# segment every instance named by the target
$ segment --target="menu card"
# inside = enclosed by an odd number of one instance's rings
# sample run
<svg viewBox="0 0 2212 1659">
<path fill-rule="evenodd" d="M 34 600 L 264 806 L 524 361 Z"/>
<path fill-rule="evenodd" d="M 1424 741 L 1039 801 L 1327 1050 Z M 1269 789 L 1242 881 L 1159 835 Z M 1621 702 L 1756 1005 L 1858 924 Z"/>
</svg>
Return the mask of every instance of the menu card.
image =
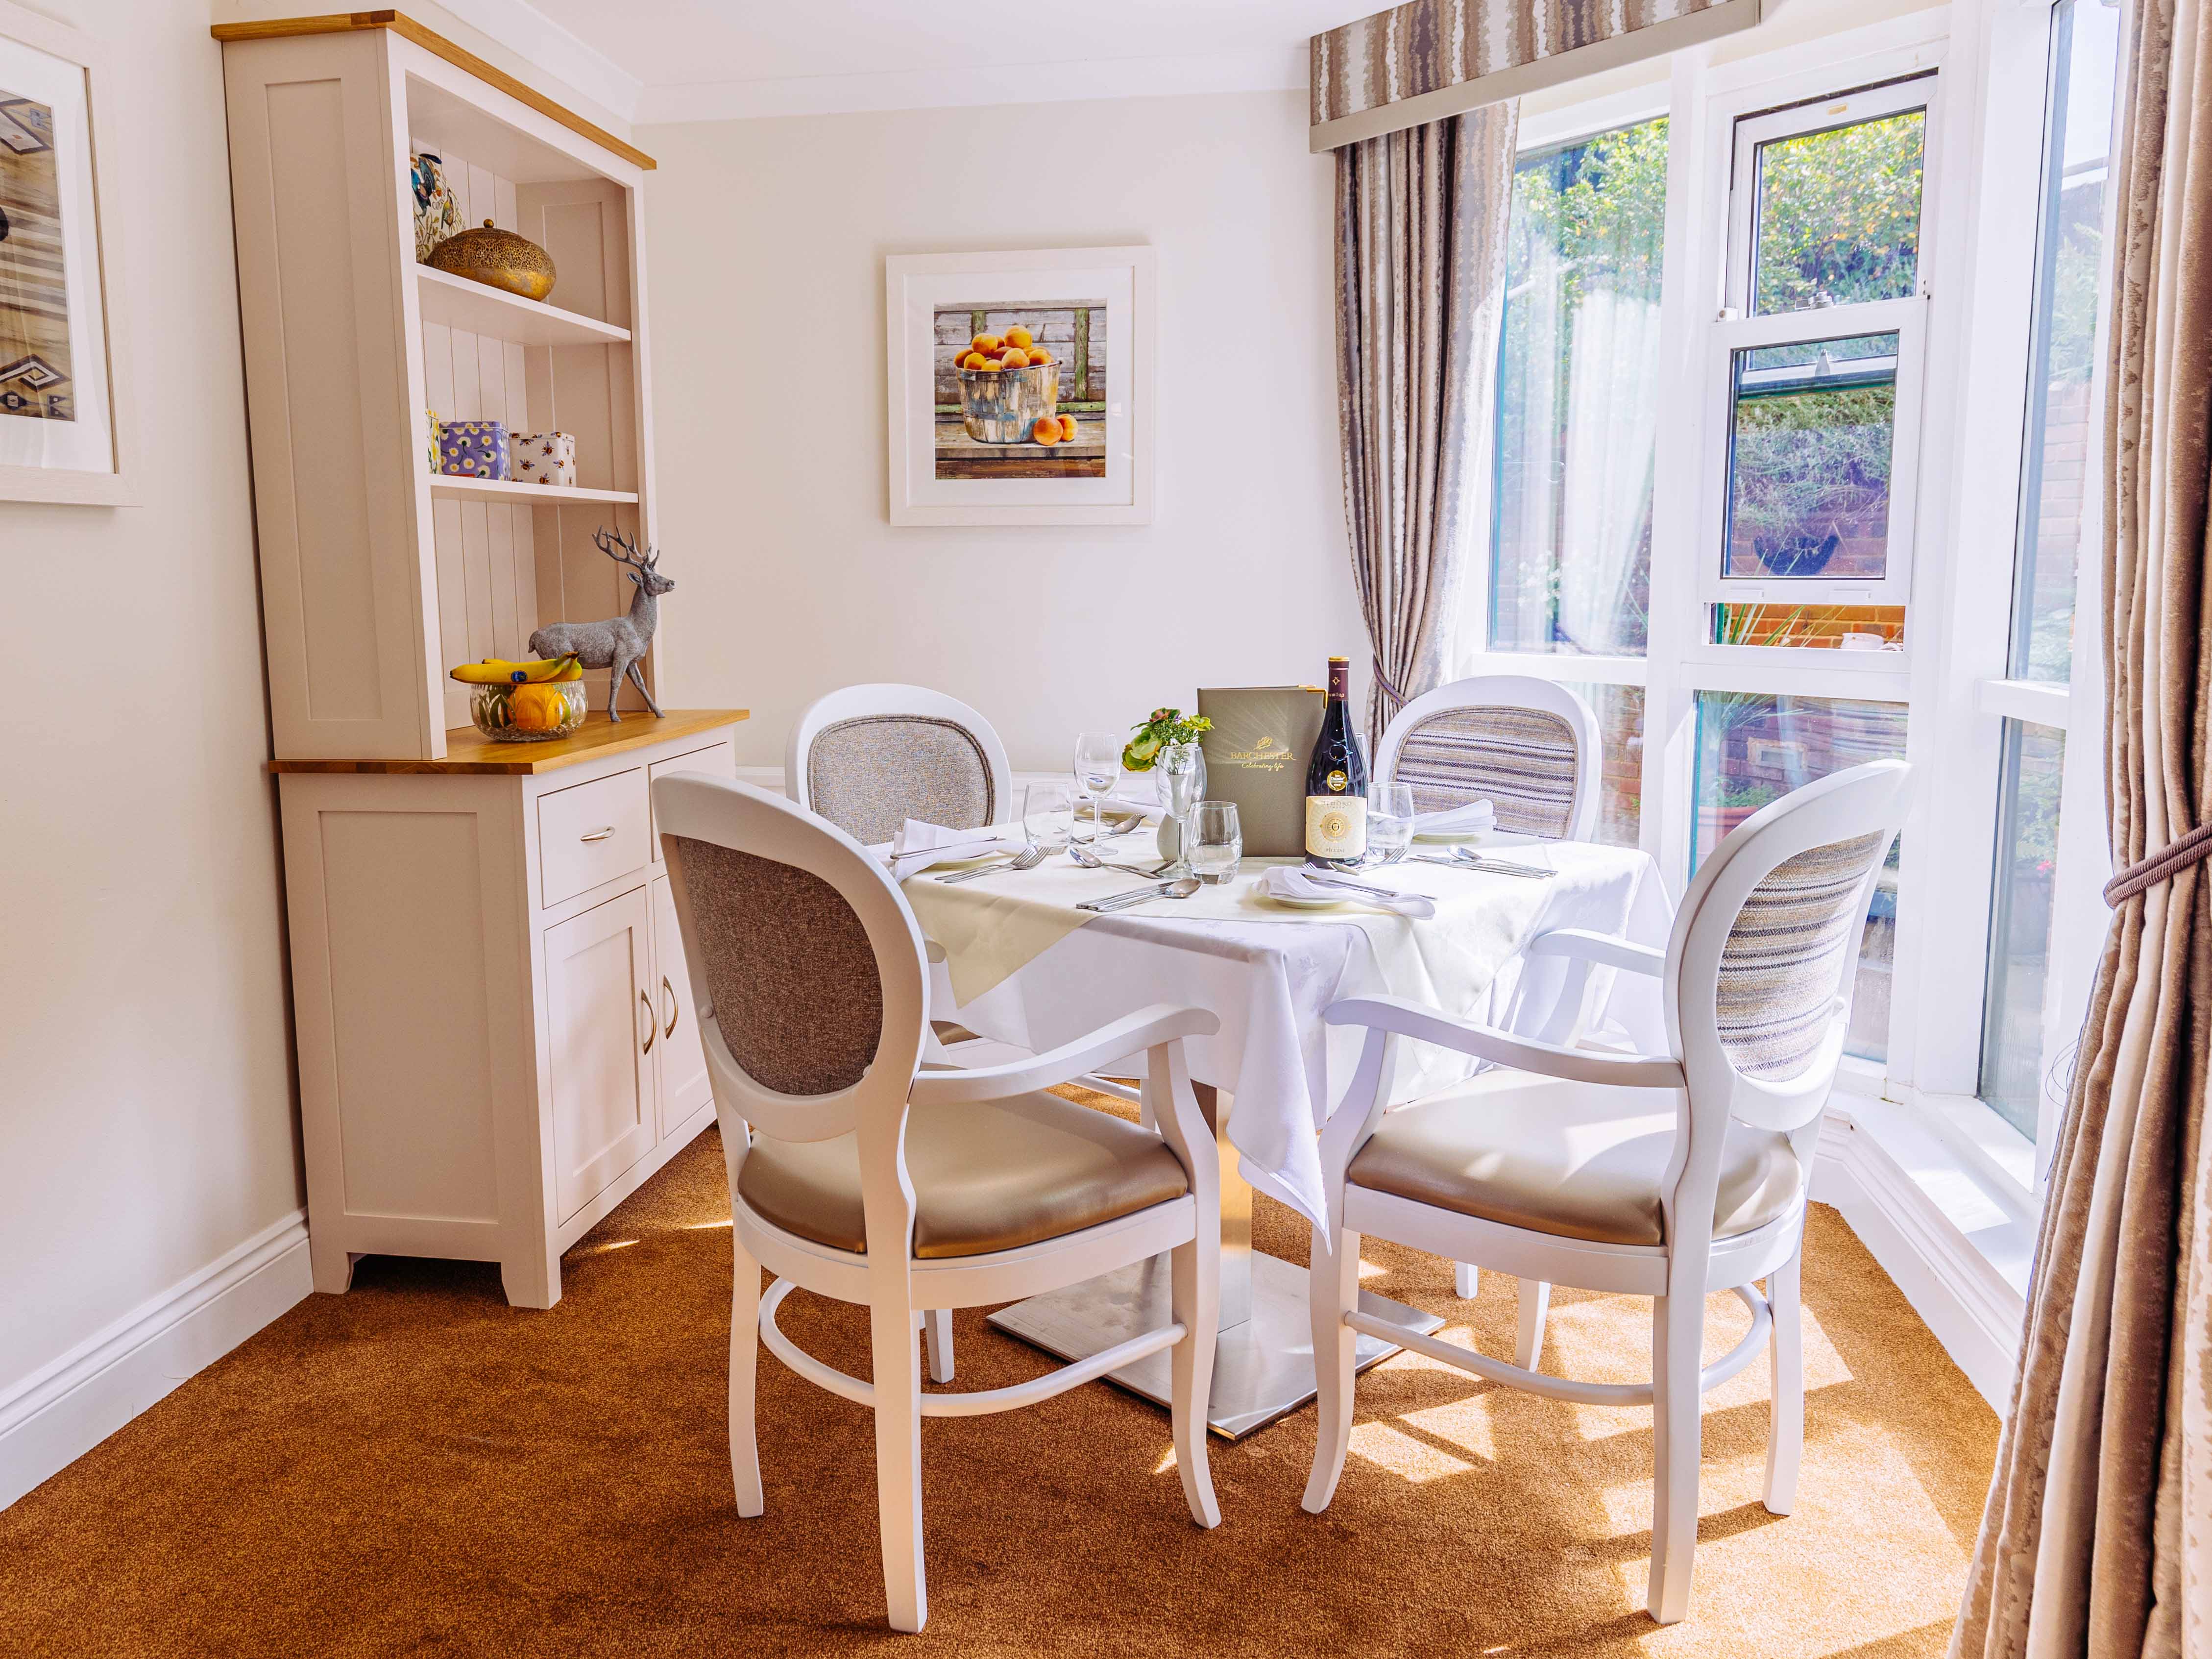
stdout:
<svg viewBox="0 0 2212 1659">
<path fill-rule="evenodd" d="M 1305 774 L 1322 720 L 1326 696 L 1319 686 L 1287 685 L 1198 690 L 1196 712 L 1213 723 L 1200 739 L 1206 766 L 1206 798 L 1237 804 L 1245 855 L 1259 857 L 1297 856 L 1304 852 Z"/>
</svg>

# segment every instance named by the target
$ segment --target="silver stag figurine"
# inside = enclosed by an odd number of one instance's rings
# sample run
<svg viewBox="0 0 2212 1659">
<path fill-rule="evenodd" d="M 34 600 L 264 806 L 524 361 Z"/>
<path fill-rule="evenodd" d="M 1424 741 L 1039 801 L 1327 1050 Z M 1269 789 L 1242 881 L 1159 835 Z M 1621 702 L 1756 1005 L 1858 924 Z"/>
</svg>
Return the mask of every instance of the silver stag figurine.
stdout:
<svg viewBox="0 0 2212 1659">
<path fill-rule="evenodd" d="M 652 549 L 641 557 L 633 538 L 619 532 L 611 536 L 604 529 L 596 532 L 595 542 L 601 550 L 623 567 L 637 589 L 626 615 L 592 623 L 561 623 L 541 628 L 530 636 L 529 648 L 539 659 L 574 654 L 586 668 L 611 668 L 608 709 L 610 721 L 621 721 L 615 705 L 626 675 L 635 684 L 656 718 L 663 714 L 646 686 L 637 664 L 650 646 L 657 626 L 659 596 L 673 589 L 675 582 L 655 569 L 659 553 Z"/>
</svg>

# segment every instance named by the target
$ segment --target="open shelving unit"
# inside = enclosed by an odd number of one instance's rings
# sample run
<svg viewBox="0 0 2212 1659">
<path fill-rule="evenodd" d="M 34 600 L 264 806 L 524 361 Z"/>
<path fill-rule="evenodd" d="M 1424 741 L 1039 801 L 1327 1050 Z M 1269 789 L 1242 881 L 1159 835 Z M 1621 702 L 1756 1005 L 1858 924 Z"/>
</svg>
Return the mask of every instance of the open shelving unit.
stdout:
<svg viewBox="0 0 2212 1659">
<path fill-rule="evenodd" d="M 602 528 L 654 544 L 640 189 L 652 159 L 397 14 L 368 12 L 222 25 L 242 297 L 250 327 L 246 351 L 276 757 L 436 759 L 469 718 L 465 694 L 445 678 L 453 662 L 526 656 L 529 635 L 547 622 L 598 620 L 625 611 L 633 589 L 593 540 Z M 465 225 L 497 224 L 545 247 L 558 273 L 546 301 L 532 301 L 416 262 L 411 164 L 417 151 L 438 155 Z M 436 475 L 429 461 L 431 418 L 501 421 L 514 436 L 558 429 L 575 436 L 577 488 Z M 593 706 L 605 702 L 605 671 L 592 672 Z"/>
</svg>

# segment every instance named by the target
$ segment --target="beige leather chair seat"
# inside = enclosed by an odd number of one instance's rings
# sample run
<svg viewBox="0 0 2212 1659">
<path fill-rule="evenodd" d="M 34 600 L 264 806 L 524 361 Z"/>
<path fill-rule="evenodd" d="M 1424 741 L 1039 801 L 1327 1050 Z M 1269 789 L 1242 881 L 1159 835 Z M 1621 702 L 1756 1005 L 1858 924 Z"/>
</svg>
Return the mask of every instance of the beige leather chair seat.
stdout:
<svg viewBox="0 0 2212 1659">
<path fill-rule="evenodd" d="M 1346 1172 L 1348 1183 L 1467 1215 L 1559 1237 L 1613 1244 L 1662 1245 L 1661 1189 L 1676 1133 L 1674 1096 L 1665 1090 L 1560 1091 L 1556 1100 L 1499 1096 L 1472 1085 L 1388 1112 Z M 1716 1198 L 1715 1238 L 1749 1232 L 1784 1215 L 1797 1196 L 1802 1170 L 1786 1138 L 1731 1123 Z"/>
<path fill-rule="evenodd" d="M 1042 1091 L 1001 1101 L 910 1109 L 906 1141 L 907 1168 L 916 1195 L 915 1255 L 920 1258 L 959 1257 L 1011 1249 L 1069 1234 L 1183 1196 L 1189 1189 L 1184 1171 L 1160 1138 L 1130 1123 Z M 740 1169 L 737 1192 L 749 1209 L 769 1224 L 829 1248 L 865 1254 L 866 1239 L 856 1138 L 848 1135 L 814 1143 L 757 1139 Z"/>
</svg>

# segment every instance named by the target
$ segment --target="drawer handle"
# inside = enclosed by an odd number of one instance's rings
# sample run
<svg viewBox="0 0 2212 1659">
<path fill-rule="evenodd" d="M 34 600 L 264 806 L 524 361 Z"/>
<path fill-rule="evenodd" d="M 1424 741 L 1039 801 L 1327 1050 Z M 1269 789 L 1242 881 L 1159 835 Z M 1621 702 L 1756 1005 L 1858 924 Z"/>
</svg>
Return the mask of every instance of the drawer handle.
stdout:
<svg viewBox="0 0 2212 1659">
<path fill-rule="evenodd" d="M 594 842 L 611 838 L 616 832 L 616 826 L 609 825 L 581 834 L 579 838 L 581 842 Z"/>
<path fill-rule="evenodd" d="M 670 1008 L 667 1022 L 661 1035 L 671 1038 L 680 1018 L 680 1005 L 665 975 L 660 980 L 661 988 L 667 994 Z"/>
<path fill-rule="evenodd" d="M 639 993 L 640 1000 L 644 1005 L 648 1016 L 647 1030 L 642 1052 L 649 1054 L 658 1031 L 658 1019 L 648 994 L 641 989 Z"/>
</svg>

